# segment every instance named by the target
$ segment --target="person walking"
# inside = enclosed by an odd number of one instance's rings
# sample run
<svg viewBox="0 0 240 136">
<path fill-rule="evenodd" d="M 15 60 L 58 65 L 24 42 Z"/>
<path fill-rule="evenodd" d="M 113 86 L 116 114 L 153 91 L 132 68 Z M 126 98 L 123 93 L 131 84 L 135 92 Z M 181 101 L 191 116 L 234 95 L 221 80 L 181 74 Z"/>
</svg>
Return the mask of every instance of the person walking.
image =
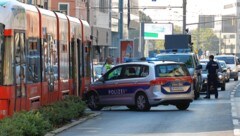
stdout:
<svg viewBox="0 0 240 136">
<path fill-rule="evenodd" d="M 213 87 L 213 90 L 215 94 L 215 98 L 218 99 L 217 81 L 218 77 L 217 72 L 218 67 L 219 69 L 218 63 L 214 61 L 214 56 L 212 55 L 209 56 L 209 61 L 206 67 L 206 70 L 208 70 L 207 85 L 207 93 L 206 97 L 203 97 L 206 99 L 210 99 L 210 94 L 212 90 L 210 89 L 212 89 L 211 86 Z"/>
<path fill-rule="evenodd" d="M 113 62 L 111 57 L 107 57 L 107 58 L 104 65 L 103 64 L 102 71 L 101 75 L 102 73 L 102 75 L 106 73 L 106 72 L 112 68 L 112 62 Z"/>
</svg>

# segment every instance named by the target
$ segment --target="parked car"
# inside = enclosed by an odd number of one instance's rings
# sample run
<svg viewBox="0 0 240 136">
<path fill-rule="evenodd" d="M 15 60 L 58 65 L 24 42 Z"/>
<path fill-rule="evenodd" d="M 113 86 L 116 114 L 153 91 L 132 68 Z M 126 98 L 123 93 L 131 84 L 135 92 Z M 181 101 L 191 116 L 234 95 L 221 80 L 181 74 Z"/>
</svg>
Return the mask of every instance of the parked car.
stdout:
<svg viewBox="0 0 240 136">
<path fill-rule="evenodd" d="M 230 68 L 227 68 L 227 66 L 225 62 L 226 61 L 219 60 L 219 62 L 221 66 L 221 69 L 222 67 L 224 74 L 225 72 L 225 81 L 228 82 L 229 82 L 230 78 Z"/>
<path fill-rule="evenodd" d="M 151 106 L 166 105 L 174 105 L 180 110 L 186 110 L 194 98 L 194 92 L 192 86 L 193 81 L 185 64 L 177 62 L 161 61 L 154 62 L 132 62 L 120 64 L 111 69 L 98 80 L 92 84 L 86 93 L 87 103 L 88 107 L 92 110 L 101 110 L 105 106 L 126 105 L 130 109 L 145 111 L 150 110 Z"/>
<path fill-rule="evenodd" d="M 218 70 L 217 71 L 218 79 L 217 84 L 218 88 L 220 87 L 222 91 L 225 90 L 226 86 L 226 82 L 225 81 L 226 77 L 226 73 L 224 69 L 223 70 L 221 66 L 220 65 L 222 65 L 218 62 L 220 61 L 215 61 L 217 62 L 219 66 L 220 66 Z M 208 72 L 206 68 L 207 64 L 208 63 L 201 63 L 202 67 L 203 67 L 202 72 L 203 86 L 201 92 L 205 92 L 207 91 L 207 87 L 208 79 L 207 81 Z"/>
<path fill-rule="evenodd" d="M 223 74 L 224 72 L 225 77 L 225 81 L 228 82 L 229 82 L 230 78 L 230 68 L 227 68 L 227 66 L 225 62 L 226 61 L 220 60 L 216 60 L 216 59 L 213 61 L 218 61 L 219 62 L 219 66 L 221 66 L 222 70 Z M 206 65 L 209 61 L 209 59 L 201 59 L 200 62 L 201 64 L 206 63 Z"/>
<path fill-rule="evenodd" d="M 172 52 L 165 52 L 167 53 L 162 52 L 161 54 L 156 55 L 156 58 L 158 58 L 158 60 L 165 61 L 170 61 L 181 62 L 185 63 L 189 71 L 191 76 L 192 76 L 193 80 L 194 89 L 195 99 L 198 99 L 200 95 L 200 91 L 202 90 L 202 77 L 201 72 L 202 66 L 201 66 L 197 57 L 196 54 L 189 52 L 182 52 L 174 51 Z"/>
<path fill-rule="evenodd" d="M 240 71 L 240 58 L 239 57 L 235 57 L 237 58 L 237 62 L 238 66 L 237 64 L 238 70 L 239 73 Z"/>
<path fill-rule="evenodd" d="M 221 60 L 222 60 L 226 62 L 228 68 L 230 68 L 230 78 L 234 78 L 234 81 L 238 81 L 238 66 L 237 68 L 238 62 L 236 56 L 232 55 L 218 55 L 214 57 L 216 58 L 214 59 Z"/>
</svg>

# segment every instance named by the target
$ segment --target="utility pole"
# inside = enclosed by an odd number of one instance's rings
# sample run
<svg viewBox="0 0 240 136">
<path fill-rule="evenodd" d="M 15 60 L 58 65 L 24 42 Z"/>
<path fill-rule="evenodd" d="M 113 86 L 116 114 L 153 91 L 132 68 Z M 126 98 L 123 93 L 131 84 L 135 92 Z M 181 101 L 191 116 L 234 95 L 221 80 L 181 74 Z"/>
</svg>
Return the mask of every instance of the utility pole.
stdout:
<svg viewBox="0 0 240 136">
<path fill-rule="evenodd" d="M 121 40 L 123 36 L 123 0 L 119 0 L 119 20 L 118 25 L 119 25 L 118 29 L 119 35 L 119 40 Z"/>
<path fill-rule="evenodd" d="M 186 10 L 187 0 L 183 0 L 183 34 L 185 34 L 186 28 Z"/>
<path fill-rule="evenodd" d="M 119 0 L 119 17 L 118 26 L 119 40 L 119 57 L 120 63 L 122 61 L 121 58 L 122 60 L 121 55 L 121 41 L 123 37 L 123 0 Z"/>
<path fill-rule="evenodd" d="M 89 0 L 87 0 L 86 7 L 87 5 L 87 21 L 90 25 L 90 7 Z"/>
</svg>

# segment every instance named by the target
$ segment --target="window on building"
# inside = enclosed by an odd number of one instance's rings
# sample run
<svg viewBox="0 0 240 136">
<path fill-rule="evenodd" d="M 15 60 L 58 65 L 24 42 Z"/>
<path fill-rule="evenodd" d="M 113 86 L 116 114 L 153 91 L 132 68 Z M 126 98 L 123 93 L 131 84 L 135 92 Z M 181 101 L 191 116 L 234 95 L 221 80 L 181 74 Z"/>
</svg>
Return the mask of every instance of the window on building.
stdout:
<svg viewBox="0 0 240 136">
<path fill-rule="evenodd" d="M 48 9 L 48 1 L 44 1 L 44 9 Z"/>
<path fill-rule="evenodd" d="M 228 9 L 233 7 L 233 5 L 231 4 L 227 4 L 229 5 L 224 5 L 224 9 Z"/>
<path fill-rule="evenodd" d="M 230 38 L 235 38 L 235 35 L 230 35 Z"/>
<path fill-rule="evenodd" d="M 69 3 L 59 3 L 58 6 L 58 10 L 62 13 L 67 14 L 65 15 L 69 15 Z"/>
<path fill-rule="evenodd" d="M 109 6 L 108 1 L 109 0 L 100 0 L 99 3 L 99 11 L 102 12 L 107 13 L 108 11 Z"/>
</svg>

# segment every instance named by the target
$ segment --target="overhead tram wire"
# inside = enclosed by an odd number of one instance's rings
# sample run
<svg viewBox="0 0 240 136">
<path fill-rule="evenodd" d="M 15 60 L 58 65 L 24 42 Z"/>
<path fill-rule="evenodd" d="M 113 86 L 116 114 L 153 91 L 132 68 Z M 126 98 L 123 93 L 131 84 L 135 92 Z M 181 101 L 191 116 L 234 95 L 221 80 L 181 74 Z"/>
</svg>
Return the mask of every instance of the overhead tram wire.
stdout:
<svg viewBox="0 0 240 136">
<path fill-rule="evenodd" d="M 240 17 L 233 16 L 233 17 L 232 16 L 226 16 L 226 17 L 229 17 L 228 19 L 214 20 L 214 21 L 208 21 L 208 22 L 189 23 L 189 24 L 185 24 L 189 26 L 190 25 L 206 24 L 206 23 L 223 22 L 223 21 L 236 20 L 236 19 L 240 19 Z M 235 17 L 234 19 L 233 17 Z M 231 18 L 232 17 L 232 18 Z"/>
<path fill-rule="evenodd" d="M 135 7 L 130 7 L 130 9 L 161 9 L 176 8 L 182 8 L 182 6 L 140 6 L 142 7 L 138 6 L 133 6 Z M 117 6 L 113 6 L 115 7 L 91 7 L 89 8 L 96 9 L 116 9 L 120 8 Z M 128 9 L 128 7 L 123 7 L 123 9 Z"/>
</svg>

